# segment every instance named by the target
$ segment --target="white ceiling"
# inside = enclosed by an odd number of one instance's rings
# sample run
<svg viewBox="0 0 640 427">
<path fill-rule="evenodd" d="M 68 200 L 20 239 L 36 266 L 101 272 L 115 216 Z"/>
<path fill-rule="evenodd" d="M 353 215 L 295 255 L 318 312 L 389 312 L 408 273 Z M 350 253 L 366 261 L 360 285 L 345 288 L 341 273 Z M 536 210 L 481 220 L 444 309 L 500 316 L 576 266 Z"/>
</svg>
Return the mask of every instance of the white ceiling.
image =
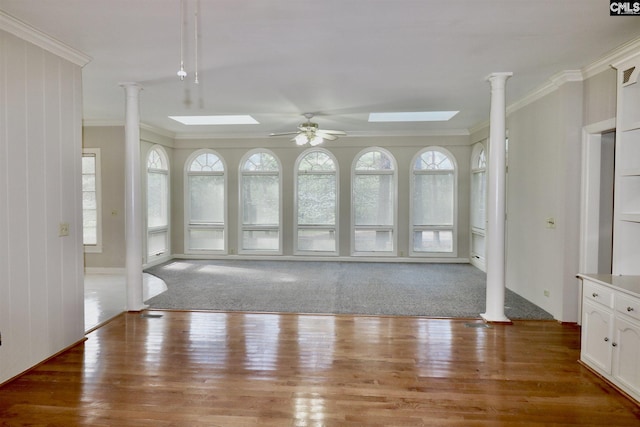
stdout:
<svg viewBox="0 0 640 427">
<path fill-rule="evenodd" d="M 465 131 L 489 118 L 489 85 L 485 79 L 491 72 L 510 71 L 515 74 L 507 83 L 507 103 L 516 101 L 542 85 L 560 71 L 582 69 L 620 45 L 640 36 L 640 17 L 609 17 L 608 2 L 604 0 L 200 0 L 199 85 L 193 83 L 194 41 L 193 14 L 197 0 L 187 0 L 185 64 L 189 76 L 182 83 L 176 75 L 180 60 L 180 0 L 0 0 L 0 9 L 93 58 L 83 69 L 84 117 L 87 122 L 123 122 L 124 94 L 119 82 L 138 82 L 143 88 L 140 97 L 141 122 L 185 136 L 202 133 L 215 137 L 258 137 L 294 129 L 305 112 L 315 112 L 321 128 L 346 130 L 350 135 L 397 135 Z M 376 111 L 461 110 L 450 122 L 429 123 L 367 123 L 368 114 Z M 251 114 L 260 125 L 187 127 L 167 118 L 171 115 L 198 115 L 203 114 Z"/>
</svg>

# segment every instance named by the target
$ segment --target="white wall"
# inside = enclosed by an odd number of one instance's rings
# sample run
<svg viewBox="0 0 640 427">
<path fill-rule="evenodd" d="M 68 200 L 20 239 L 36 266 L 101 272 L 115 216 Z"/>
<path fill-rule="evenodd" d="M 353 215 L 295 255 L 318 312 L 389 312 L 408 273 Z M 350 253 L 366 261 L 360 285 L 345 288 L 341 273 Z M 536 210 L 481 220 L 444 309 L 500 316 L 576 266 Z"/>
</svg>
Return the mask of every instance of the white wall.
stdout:
<svg viewBox="0 0 640 427">
<path fill-rule="evenodd" d="M 81 197 L 81 67 L 0 29 L 0 331 L 2 338 L 0 349 L 0 384 L 83 338 L 84 326 Z M 69 236 L 59 237 L 59 223 L 69 223 Z"/>
<path fill-rule="evenodd" d="M 611 71 L 607 70 L 584 81 L 566 82 L 547 94 L 509 113 L 507 120 L 509 143 L 507 195 L 507 209 L 506 284 L 508 288 L 548 311 L 559 321 L 577 322 L 579 284 L 575 276 L 578 272 L 580 237 L 580 190 L 582 129 L 584 125 L 615 117 L 615 77 L 611 85 Z M 471 136 L 471 141 L 479 141 L 488 135 L 487 129 L 483 128 Z M 547 218 L 555 218 L 555 228 L 547 228 Z M 545 296 L 545 290 L 549 291 L 549 296 Z"/>
<path fill-rule="evenodd" d="M 102 237 L 102 253 L 85 253 L 85 267 L 90 271 L 94 269 L 122 269 L 125 265 L 125 244 L 124 237 L 125 233 L 124 190 L 124 158 L 125 154 L 124 137 L 124 126 L 107 126 L 105 127 L 83 127 L 83 148 L 99 148 L 101 165 Z"/>
</svg>

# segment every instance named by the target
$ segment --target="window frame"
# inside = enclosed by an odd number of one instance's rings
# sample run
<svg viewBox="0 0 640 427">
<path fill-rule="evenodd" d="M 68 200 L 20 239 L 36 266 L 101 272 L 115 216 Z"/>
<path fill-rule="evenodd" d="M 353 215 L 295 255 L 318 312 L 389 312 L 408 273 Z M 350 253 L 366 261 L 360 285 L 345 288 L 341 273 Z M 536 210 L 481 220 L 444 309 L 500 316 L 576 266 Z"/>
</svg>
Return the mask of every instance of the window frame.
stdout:
<svg viewBox="0 0 640 427">
<path fill-rule="evenodd" d="M 237 249 L 238 254 L 247 255 L 264 255 L 266 256 L 283 254 L 283 181 L 282 176 L 283 172 L 282 163 L 278 156 L 271 150 L 263 148 L 257 148 L 247 152 L 241 159 L 238 168 L 238 208 L 237 217 L 238 225 Z M 272 176 L 277 175 L 278 179 L 278 193 L 279 204 L 278 209 L 279 217 L 277 226 L 263 226 L 249 225 L 245 226 L 243 222 L 244 214 L 243 185 L 243 178 L 245 175 L 264 176 Z M 278 250 L 265 250 L 243 249 L 243 231 L 273 231 L 278 231 Z M 251 156 L 258 153 L 265 153 L 271 155 L 275 160 L 278 166 L 277 174 L 271 171 L 251 171 L 251 173 L 245 173 L 244 166 Z"/>
<path fill-rule="evenodd" d="M 82 157 L 95 157 L 95 181 L 96 203 L 96 245 L 90 245 L 84 244 L 84 238 L 83 241 L 83 245 L 84 253 L 103 253 L 103 244 L 102 233 L 103 229 L 102 218 L 102 206 L 101 163 L 101 148 L 82 148 Z"/>
<path fill-rule="evenodd" d="M 409 227 L 409 253 L 411 257 L 430 258 L 449 258 L 458 256 L 457 240 L 458 234 L 458 167 L 456 158 L 450 151 L 440 146 L 428 146 L 418 151 L 413 157 L 409 167 L 410 175 L 410 195 L 409 214 L 410 218 Z M 451 173 L 451 169 L 441 170 L 417 170 L 415 167 L 416 162 L 425 152 L 436 151 L 446 156 L 453 165 L 452 223 L 451 227 L 439 225 L 416 225 L 414 216 L 415 180 L 416 175 L 447 175 Z M 414 243 L 415 231 L 449 231 L 450 229 L 452 233 L 452 250 L 448 252 L 422 251 L 416 251 Z"/>
<path fill-rule="evenodd" d="M 338 162 L 335 156 L 329 151 L 323 148 L 317 147 L 312 147 L 302 152 L 296 160 L 294 168 L 294 216 L 293 237 L 294 255 L 302 255 L 311 256 L 315 255 L 326 256 L 339 256 L 339 240 L 340 190 L 340 179 Z M 333 226 L 325 225 L 300 225 L 298 221 L 299 198 L 298 191 L 298 178 L 300 174 L 300 164 L 304 158 L 315 152 L 319 152 L 325 154 L 330 157 L 334 165 L 334 171 L 321 171 L 309 173 L 320 175 L 331 175 L 335 176 L 335 192 L 336 196 L 335 207 L 335 220 Z M 335 237 L 335 251 L 330 251 L 304 250 L 299 249 L 299 243 L 298 234 L 300 228 L 306 229 L 329 230 L 333 230 Z"/>
<path fill-rule="evenodd" d="M 146 198 L 145 209 L 145 224 L 146 228 L 145 239 L 145 258 L 147 263 L 166 258 L 171 257 L 171 192 L 170 188 L 171 182 L 169 157 L 165 149 L 160 144 L 155 144 L 149 148 L 145 157 L 146 161 L 146 166 L 145 183 L 146 189 L 145 194 Z M 159 226 L 149 227 L 149 220 L 148 204 L 149 194 L 149 173 L 158 173 L 166 175 L 166 193 L 165 197 L 167 222 L 165 226 Z M 164 231 L 166 233 L 165 246 L 165 251 L 154 255 L 150 255 L 148 250 L 150 237 L 153 234 L 157 234 Z M 167 169 L 148 168 L 149 157 L 153 151 L 157 152 L 165 165 Z"/>
<path fill-rule="evenodd" d="M 351 197 L 350 246 L 351 256 L 390 257 L 395 257 L 398 253 L 398 165 L 395 157 L 389 150 L 376 146 L 372 146 L 364 149 L 357 153 L 352 162 L 351 169 Z M 361 226 L 356 225 L 355 211 L 354 207 L 355 199 L 355 184 L 357 175 L 392 175 L 393 203 L 392 214 L 394 223 L 390 226 L 375 226 L 371 225 Z M 355 236 L 357 230 L 391 231 L 392 235 L 391 241 L 393 246 L 392 251 L 356 251 Z M 380 152 L 387 156 L 391 161 L 393 168 L 392 170 L 357 171 L 356 166 L 358 162 L 363 156 L 370 152 Z"/>
<path fill-rule="evenodd" d="M 190 154 L 184 165 L 183 182 L 184 200 L 184 253 L 189 255 L 208 254 L 227 254 L 229 241 L 228 234 L 228 168 L 224 158 L 217 151 L 210 149 L 198 149 Z M 191 197 L 189 176 L 209 176 L 208 175 L 223 176 L 223 195 L 224 199 L 223 212 L 223 224 L 203 223 L 194 224 L 191 220 Z M 198 229 L 221 230 L 223 234 L 223 249 L 192 249 L 190 246 L 189 231 L 194 228 Z M 211 154 L 216 156 L 222 164 L 223 171 L 201 172 L 194 172 L 190 171 L 192 163 L 203 154 Z"/>
<path fill-rule="evenodd" d="M 486 226 L 487 222 L 486 213 L 487 198 L 486 200 L 487 190 L 487 151 L 483 142 L 479 142 L 473 145 L 470 167 L 470 216 L 469 221 L 470 233 L 469 250 L 471 263 L 478 268 L 484 271 L 486 263 Z M 474 226 L 474 189 L 474 176 L 483 172 L 485 173 L 484 188 L 484 194 L 485 198 L 484 202 L 485 212 L 484 216 L 485 220 L 482 228 Z M 482 238 L 484 247 L 484 254 L 477 253 L 474 249 L 475 238 Z M 481 154 L 484 154 L 485 162 L 484 167 L 478 167 L 478 162 Z"/>
</svg>

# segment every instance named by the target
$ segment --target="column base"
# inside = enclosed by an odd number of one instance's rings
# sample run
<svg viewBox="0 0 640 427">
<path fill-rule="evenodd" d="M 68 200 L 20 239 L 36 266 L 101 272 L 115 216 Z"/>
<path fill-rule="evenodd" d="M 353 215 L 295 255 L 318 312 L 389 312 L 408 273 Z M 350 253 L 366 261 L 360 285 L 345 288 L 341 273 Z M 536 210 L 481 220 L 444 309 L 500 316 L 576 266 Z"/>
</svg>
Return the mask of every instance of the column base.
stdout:
<svg viewBox="0 0 640 427">
<path fill-rule="evenodd" d="M 140 312 L 145 310 L 149 308 L 149 305 L 143 304 L 137 308 L 127 308 L 127 311 L 130 312 Z"/>
<path fill-rule="evenodd" d="M 505 316 L 504 315 L 500 316 L 492 316 L 486 313 L 481 313 L 480 315 L 483 320 L 487 323 L 509 324 L 513 324 L 513 322 Z"/>
</svg>

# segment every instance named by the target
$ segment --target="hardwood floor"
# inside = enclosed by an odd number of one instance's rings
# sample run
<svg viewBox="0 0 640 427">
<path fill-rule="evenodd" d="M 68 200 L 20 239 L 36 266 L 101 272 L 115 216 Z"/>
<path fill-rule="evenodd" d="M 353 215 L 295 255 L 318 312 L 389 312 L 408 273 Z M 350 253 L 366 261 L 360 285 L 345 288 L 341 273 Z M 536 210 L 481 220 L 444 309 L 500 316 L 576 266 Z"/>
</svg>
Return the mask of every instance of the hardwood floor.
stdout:
<svg viewBox="0 0 640 427">
<path fill-rule="evenodd" d="M 145 312 L 163 317 L 147 317 L 128 312 L 87 335 L 88 340 L 0 388 L 0 418 L 2 426 L 370 426 L 640 426 L 640 409 L 577 362 L 579 354 L 579 327 L 550 321 L 517 321 L 512 325 L 493 325 L 485 329 L 479 320 L 455 320 L 391 317 L 185 312 Z"/>
</svg>

